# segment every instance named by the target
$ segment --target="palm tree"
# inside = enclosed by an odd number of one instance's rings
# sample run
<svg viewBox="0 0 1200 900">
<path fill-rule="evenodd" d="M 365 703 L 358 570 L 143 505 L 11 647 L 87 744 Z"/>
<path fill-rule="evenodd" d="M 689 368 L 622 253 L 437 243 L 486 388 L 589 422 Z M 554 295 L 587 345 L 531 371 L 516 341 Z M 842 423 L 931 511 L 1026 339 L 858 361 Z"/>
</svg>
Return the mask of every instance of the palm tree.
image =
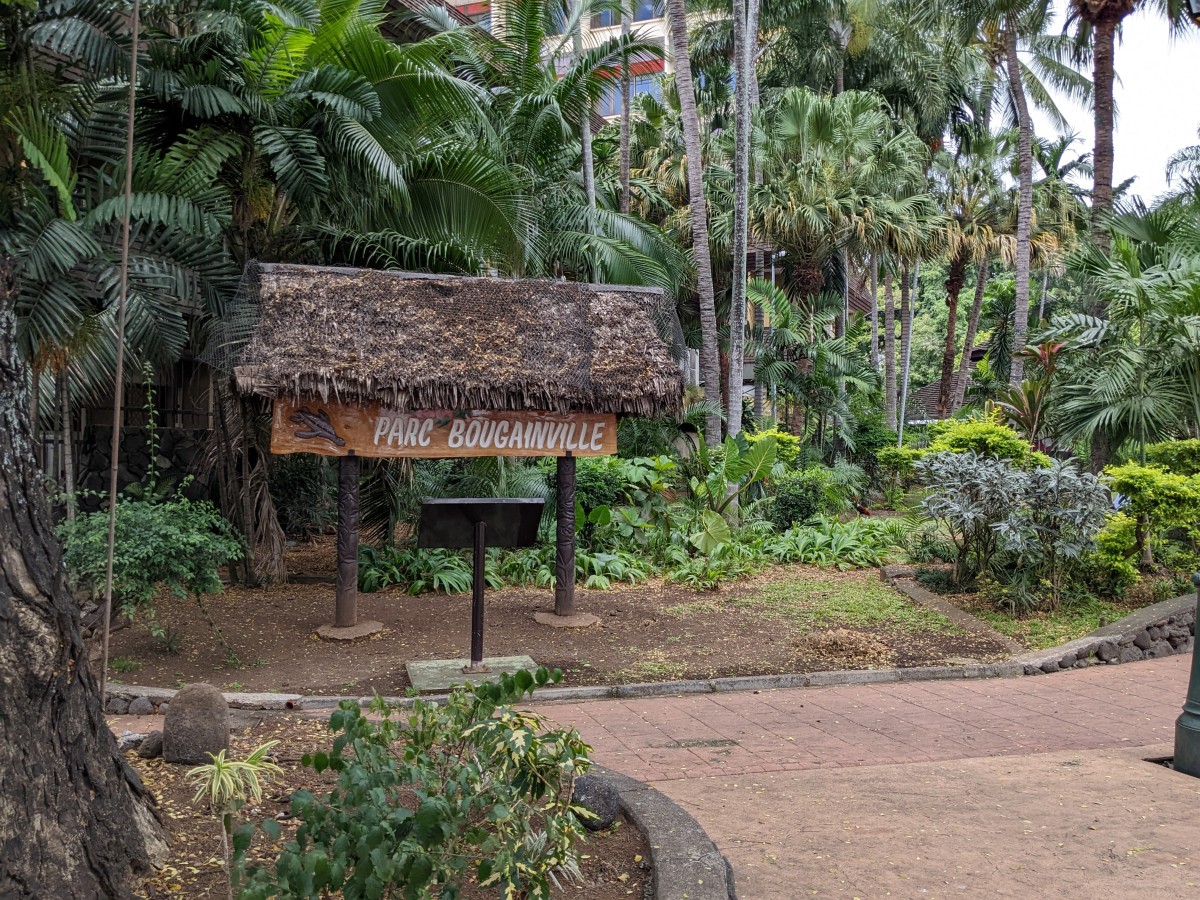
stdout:
<svg viewBox="0 0 1200 900">
<path fill-rule="evenodd" d="M 887 427 L 892 430 L 897 430 L 897 394 L 895 340 L 895 312 L 892 269 L 889 264 L 884 273 L 884 364 L 885 378 L 884 383 L 885 405 L 885 415 Z"/>
<path fill-rule="evenodd" d="M 1070 0 L 1070 18 L 1079 24 L 1079 39 L 1089 48 L 1093 66 L 1094 101 L 1093 105 L 1095 135 L 1093 153 L 1092 234 L 1094 242 L 1102 249 L 1108 247 L 1109 235 L 1106 219 L 1111 213 L 1113 205 L 1114 121 L 1115 43 L 1123 21 L 1146 4 L 1167 20 L 1172 31 L 1180 31 L 1187 21 L 1185 5 L 1181 0 L 1153 0 L 1148 4 L 1141 0 Z"/>
<path fill-rule="evenodd" d="M 701 138 L 688 47 L 688 28 L 684 0 L 666 0 L 675 72 L 675 87 L 678 95 L 687 165 L 687 182 L 693 250 L 696 269 L 701 329 L 701 372 L 709 399 L 720 397 L 720 370 L 714 288 L 709 243 L 707 204 L 704 191 L 704 163 L 701 150 Z M 708 415 L 705 421 L 705 440 L 714 447 L 721 439 L 720 416 Z"/>
</svg>

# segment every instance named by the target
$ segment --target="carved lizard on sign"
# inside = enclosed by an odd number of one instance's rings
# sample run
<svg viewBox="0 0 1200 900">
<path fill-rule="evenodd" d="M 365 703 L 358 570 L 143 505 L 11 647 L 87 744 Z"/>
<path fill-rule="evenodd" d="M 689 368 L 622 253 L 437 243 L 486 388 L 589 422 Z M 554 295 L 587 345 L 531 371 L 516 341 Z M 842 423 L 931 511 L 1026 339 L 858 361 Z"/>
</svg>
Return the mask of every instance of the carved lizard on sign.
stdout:
<svg viewBox="0 0 1200 900">
<path fill-rule="evenodd" d="M 337 434 L 327 413 L 319 409 L 315 413 L 307 407 L 302 407 L 290 417 L 288 421 L 305 427 L 294 432 L 295 437 L 302 439 L 325 439 L 339 447 L 345 446 L 345 440 Z"/>
</svg>

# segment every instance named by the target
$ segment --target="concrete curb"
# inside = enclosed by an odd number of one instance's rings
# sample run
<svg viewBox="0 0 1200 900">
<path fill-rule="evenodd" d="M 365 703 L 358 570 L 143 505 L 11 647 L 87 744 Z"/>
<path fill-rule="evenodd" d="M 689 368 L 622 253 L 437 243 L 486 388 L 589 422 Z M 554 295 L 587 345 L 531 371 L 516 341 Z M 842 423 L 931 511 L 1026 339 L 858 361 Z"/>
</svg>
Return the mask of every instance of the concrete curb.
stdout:
<svg viewBox="0 0 1200 900">
<path fill-rule="evenodd" d="M 629 699 L 826 686 L 1017 677 L 1035 675 L 1093 664 L 1093 659 L 1112 664 L 1190 651 L 1194 642 L 1196 595 L 1188 594 L 1145 608 L 1079 639 L 1054 648 L 1024 653 L 1004 662 L 954 666 L 848 670 L 613 685 L 544 688 L 537 691 L 532 702 L 541 703 L 611 699 Z M 225 693 L 226 700 L 232 709 L 276 711 L 308 711 L 334 709 L 346 700 L 365 707 L 374 699 L 368 696 L 312 696 L 276 693 Z M 109 682 L 109 704 L 146 697 L 157 707 L 173 698 L 176 690 Z M 413 697 L 385 697 L 386 702 L 402 708 L 412 706 Z M 447 695 L 443 693 L 420 696 L 425 700 L 443 700 Z"/>
<path fill-rule="evenodd" d="M 591 771 L 607 779 L 618 791 L 622 810 L 650 843 L 653 900 L 736 900 L 732 868 L 699 823 L 679 805 L 659 791 L 641 782 L 595 764 Z"/>
</svg>

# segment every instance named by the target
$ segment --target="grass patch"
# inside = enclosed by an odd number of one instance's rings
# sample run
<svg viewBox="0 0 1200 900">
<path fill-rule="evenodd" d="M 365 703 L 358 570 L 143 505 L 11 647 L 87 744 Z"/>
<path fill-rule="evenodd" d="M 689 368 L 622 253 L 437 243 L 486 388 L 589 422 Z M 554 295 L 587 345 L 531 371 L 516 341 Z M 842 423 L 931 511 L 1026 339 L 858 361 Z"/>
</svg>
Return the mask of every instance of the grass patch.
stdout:
<svg viewBox="0 0 1200 900">
<path fill-rule="evenodd" d="M 970 612 L 989 623 L 994 629 L 1033 650 L 1054 647 L 1083 636 L 1106 624 L 1117 620 L 1129 614 L 1130 608 L 1112 602 L 1095 598 L 1065 605 L 1054 611 L 1041 612 L 1022 618 L 1015 618 L 1011 614 L 981 605 L 971 608 Z"/>
<path fill-rule="evenodd" d="M 732 605 L 787 620 L 803 630 L 811 631 L 839 625 L 855 629 L 888 628 L 910 632 L 956 633 L 959 629 L 942 615 L 914 604 L 884 584 L 847 579 L 781 581 L 766 585 L 758 593 L 731 601 Z"/>
<path fill-rule="evenodd" d="M 129 673 L 134 672 L 141 668 L 142 663 L 132 657 L 122 656 L 112 658 L 109 662 L 109 668 L 113 671 L 120 673 Z"/>
</svg>

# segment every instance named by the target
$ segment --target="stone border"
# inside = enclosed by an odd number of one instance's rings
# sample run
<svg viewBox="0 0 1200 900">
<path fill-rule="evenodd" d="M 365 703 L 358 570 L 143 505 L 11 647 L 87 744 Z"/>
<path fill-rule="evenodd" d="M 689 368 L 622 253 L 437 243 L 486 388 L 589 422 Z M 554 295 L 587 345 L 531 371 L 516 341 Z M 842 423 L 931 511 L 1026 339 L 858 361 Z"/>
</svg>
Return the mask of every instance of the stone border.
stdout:
<svg viewBox="0 0 1200 900">
<path fill-rule="evenodd" d="M 1014 658 L 1013 662 L 1021 665 L 1025 675 L 1047 674 L 1072 668 L 1081 668 L 1096 664 L 1118 664 L 1190 652 L 1194 647 L 1197 601 L 1195 594 L 1187 594 L 1141 609 L 1122 619 L 1080 638 L 1054 648 L 1024 653 Z"/>
<path fill-rule="evenodd" d="M 851 670 L 596 686 L 544 688 L 537 690 L 533 702 L 640 698 L 808 687 L 1014 677 L 1054 672 L 1100 663 L 1115 664 L 1191 651 L 1194 644 L 1196 594 L 1187 594 L 1143 609 L 1086 636 L 1052 649 L 1027 652 L 1005 662 L 952 666 Z M 366 707 L 374 698 L 362 696 L 313 696 L 272 693 L 225 693 L 226 700 L 232 709 L 271 711 L 295 711 L 331 709 L 348 700 Z M 176 690 L 109 682 L 109 715 L 127 712 L 119 706 L 137 698 L 146 698 L 158 710 L 174 696 Z M 413 697 L 385 697 L 389 703 L 401 707 L 411 706 Z M 443 700 L 446 694 L 430 694 L 419 699 Z"/>
<path fill-rule="evenodd" d="M 591 771 L 607 780 L 618 792 L 622 811 L 646 838 L 650 846 L 653 899 L 660 900 L 737 900 L 732 867 L 697 821 L 681 807 L 663 793 L 641 782 L 599 765 L 593 765 Z"/>
</svg>

